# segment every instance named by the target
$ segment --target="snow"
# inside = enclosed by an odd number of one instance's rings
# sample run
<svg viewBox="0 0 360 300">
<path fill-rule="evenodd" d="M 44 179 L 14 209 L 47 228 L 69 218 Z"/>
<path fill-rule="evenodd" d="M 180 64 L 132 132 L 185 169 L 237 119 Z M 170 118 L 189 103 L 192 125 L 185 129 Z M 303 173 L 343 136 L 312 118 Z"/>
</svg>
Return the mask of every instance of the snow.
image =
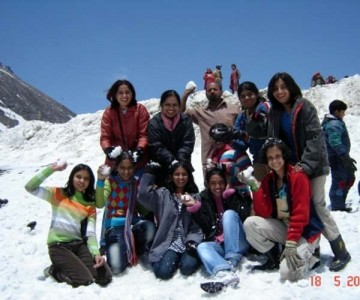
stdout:
<svg viewBox="0 0 360 300">
<path fill-rule="evenodd" d="M 99 165 L 103 163 L 105 157 L 99 145 L 100 121 L 103 111 L 99 111 L 95 113 L 79 115 L 65 124 L 54 124 L 38 121 L 22 121 L 19 126 L 1 131 L 0 158 L 1 156 L 0 171 L 1 199 L 8 199 L 9 203 L 0 208 L 0 239 L 2 247 L 0 253 L 0 299 L 97 299 L 144 299 L 148 300 L 169 299 L 185 299 L 189 300 L 205 298 L 228 299 L 238 299 L 245 297 L 252 299 L 359 299 L 360 285 L 360 242 L 359 235 L 360 229 L 359 212 L 348 214 L 344 212 L 332 212 L 348 248 L 352 256 L 352 260 L 346 268 L 338 273 L 330 272 L 328 267 L 332 254 L 329 244 L 324 237 L 321 241 L 321 266 L 306 278 L 296 283 L 284 282 L 280 281 L 278 272 L 267 272 L 249 273 L 249 267 L 256 263 L 245 259 L 237 272 L 240 278 L 239 288 L 234 289 L 230 288 L 218 295 L 206 295 L 198 285 L 206 280 L 204 273 L 200 270 L 194 275 L 186 278 L 177 273 L 172 280 L 166 281 L 155 279 L 153 273 L 140 265 L 129 269 L 122 275 L 114 277 L 112 282 L 107 288 L 102 288 L 95 284 L 87 287 L 73 288 L 63 283 L 56 283 L 52 278 L 44 278 L 43 269 L 50 265 L 46 243 L 47 234 L 50 223 L 50 205 L 26 192 L 24 188 L 25 183 L 44 166 L 59 159 L 68 163 L 68 168 L 62 172 L 57 172 L 46 181 L 46 185 L 64 185 L 73 166 L 80 162 L 90 164 L 95 174 Z M 349 106 L 345 119 L 352 143 L 352 157 L 360 162 L 360 152 L 356 150 L 360 144 L 359 126 L 360 122 L 360 75 L 343 79 L 337 83 L 304 91 L 304 95 L 315 104 L 322 119 L 330 102 L 336 99 L 344 100 Z M 197 140 L 193 157 L 196 168 L 195 177 L 199 187 L 203 188 L 203 181 L 200 163 L 199 131 L 196 127 Z M 198 91 L 189 101 L 189 105 L 204 105 L 205 97 L 204 91 Z M 143 102 L 152 115 L 158 111 L 159 99 L 151 99 Z M 347 197 L 355 206 L 359 205 L 357 181 Z M 38 223 L 32 232 L 26 225 L 33 220 Z M 101 225 L 102 210 L 98 210 L 98 233 Z M 330 177 L 328 176 L 326 187 L 327 193 L 330 186 Z M 231 101 L 237 101 L 227 92 L 226 97 Z M 359 176 L 360 165 L 356 175 Z"/>
</svg>

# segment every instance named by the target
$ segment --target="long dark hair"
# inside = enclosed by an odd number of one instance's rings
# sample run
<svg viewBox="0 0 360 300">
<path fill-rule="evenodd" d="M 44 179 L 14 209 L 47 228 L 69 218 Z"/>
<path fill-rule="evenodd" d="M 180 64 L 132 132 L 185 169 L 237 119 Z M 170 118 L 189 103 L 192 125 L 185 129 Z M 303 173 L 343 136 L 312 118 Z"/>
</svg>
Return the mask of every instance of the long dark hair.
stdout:
<svg viewBox="0 0 360 300">
<path fill-rule="evenodd" d="M 125 79 L 121 79 L 123 80 L 117 80 L 110 88 L 108 92 L 106 97 L 111 103 L 111 108 L 118 108 L 119 106 L 119 104 L 117 100 L 116 101 L 116 96 L 118 89 L 121 85 L 125 85 L 129 88 L 132 93 L 132 98 L 129 104 L 129 106 L 136 106 L 137 102 L 136 98 L 136 94 L 135 89 L 132 83 L 129 81 Z"/>
<path fill-rule="evenodd" d="M 226 186 L 227 182 L 226 176 L 225 174 L 221 169 L 217 168 L 213 168 L 209 170 L 205 173 L 205 182 L 209 185 L 210 180 L 213 175 L 217 175 L 221 177 L 224 181 Z"/>
<path fill-rule="evenodd" d="M 94 186 L 95 182 L 95 177 L 92 170 L 91 169 L 88 165 L 84 164 L 77 164 L 72 170 L 69 176 L 69 177 L 68 181 L 63 189 L 64 194 L 68 197 L 72 197 L 75 193 L 76 191 L 73 182 L 74 177 L 77 172 L 84 170 L 88 172 L 90 179 L 89 185 L 83 194 L 84 198 L 87 202 L 95 202 L 95 190 Z"/>
<path fill-rule="evenodd" d="M 273 108 L 282 110 L 284 109 L 282 104 L 278 102 L 274 96 L 275 85 L 276 83 L 279 79 L 283 80 L 290 94 L 290 101 L 292 107 L 298 98 L 298 97 L 302 97 L 302 93 L 300 88 L 295 81 L 288 73 L 284 72 L 279 72 L 274 75 L 270 80 L 268 86 L 267 96 L 271 103 Z"/>
<path fill-rule="evenodd" d="M 188 163 L 184 161 L 179 161 L 171 165 L 169 173 L 169 177 L 166 183 L 166 186 L 172 194 L 176 192 L 176 187 L 174 183 L 170 178 L 179 167 L 181 167 L 185 169 L 188 175 L 188 181 L 184 189 L 184 192 L 186 192 L 190 194 L 198 193 L 199 191 L 194 179 L 192 172 L 192 166 Z"/>
</svg>

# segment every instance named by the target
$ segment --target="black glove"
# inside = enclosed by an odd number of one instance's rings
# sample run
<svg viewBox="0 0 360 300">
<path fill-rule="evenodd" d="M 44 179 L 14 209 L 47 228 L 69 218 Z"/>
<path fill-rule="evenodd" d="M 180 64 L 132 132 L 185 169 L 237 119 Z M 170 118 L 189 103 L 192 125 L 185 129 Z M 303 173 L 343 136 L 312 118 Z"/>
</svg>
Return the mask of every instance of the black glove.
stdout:
<svg viewBox="0 0 360 300">
<path fill-rule="evenodd" d="M 148 173 L 153 175 L 157 175 L 158 171 L 159 173 L 161 169 L 161 165 L 160 164 L 156 162 L 150 161 L 150 162 L 146 164 L 144 171 L 144 173 Z"/>
<path fill-rule="evenodd" d="M 187 157 L 184 153 L 179 153 L 178 155 L 177 153 L 176 159 L 180 162 L 187 162 L 189 161 Z"/>
<path fill-rule="evenodd" d="M 99 251 L 101 256 L 105 255 L 106 253 L 106 247 L 107 246 L 104 245 L 100 246 Z"/>
<path fill-rule="evenodd" d="M 112 161 L 116 159 L 116 158 L 111 157 L 110 155 L 115 148 L 114 146 L 111 146 L 106 148 L 105 147 L 104 152 L 109 160 L 113 160 Z"/>
<path fill-rule="evenodd" d="M 240 130 L 238 130 L 234 128 L 232 133 L 233 137 L 233 139 L 240 139 L 244 141 L 244 142 L 248 142 L 249 138 L 249 137 L 246 131 Z"/>
<path fill-rule="evenodd" d="M 190 256 L 197 257 L 197 249 L 198 243 L 192 240 L 185 242 L 186 250 L 187 252 Z"/>
<path fill-rule="evenodd" d="M 142 147 L 138 147 L 133 153 L 133 161 L 135 164 L 139 162 L 143 156 L 144 154 L 144 149 Z"/>
<path fill-rule="evenodd" d="M 348 155 L 343 158 L 343 164 L 346 169 L 352 171 L 354 174 L 357 170 L 356 163 L 357 163 L 355 159 L 352 158 Z"/>
<path fill-rule="evenodd" d="M 265 122 L 267 117 L 265 113 L 260 112 L 257 112 L 253 113 L 251 117 L 253 121 L 254 120 L 260 122 Z"/>
</svg>

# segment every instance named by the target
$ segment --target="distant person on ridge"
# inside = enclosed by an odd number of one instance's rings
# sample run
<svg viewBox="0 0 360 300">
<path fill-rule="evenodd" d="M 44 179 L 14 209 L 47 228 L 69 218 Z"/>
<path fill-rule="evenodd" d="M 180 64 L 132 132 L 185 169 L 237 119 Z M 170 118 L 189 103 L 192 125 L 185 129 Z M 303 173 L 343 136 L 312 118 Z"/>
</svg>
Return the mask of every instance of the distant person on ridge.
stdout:
<svg viewBox="0 0 360 300">
<path fill-rule="evenodd" d="M 201 154 L 203 167 L 206 165 L 207 159 L 213 149 L 213 145 L 209 138 L 209 133 L 210 127 L 216 123 L 222 123 L 232 127 L 240 109 L 238 105 L 229 104 L 225 102 L 222 96 L 222 85 L 218 82 L 213 82 L 208 85 L 206 89 L 206 96 L 209 102 L 206 107 L 201 106 L 199 107 L 186 109 L 186 105 L 188 98 L 195 90 L 195 88 L 186 89 L 183 94 L 181 100 L 181 105 L 180 110 L 188 115 L 194 123 L 198 125 L 200 129 L 201 139 Z"/>
<path fill-rule="evenodd" d="M 215 81 L 218 82 L 222 83 L 223 75 L 222 77 L 221 67 L 222 67 L 221 65 L 217 65 L 214 71 L 213 72 L 213 73 L 215 77 Z"/>
<path fill-rule="evenodd" d="M 311 83 L 311 87 L 314 87 L 318 85 L 324 85 L 325 83 L 325 81 L 322 75 L 318 72 L 316 72 L 312 77 Z"/>
<path fill-rule="evenodd" d="M 332 182 L 329 194 L 331 205 L 333 211 L 339 210 L 349 212 L 353 211 L 351 207 L 346 207 L 346 197 L 355 180 L 355 173 L 357 169 L 355 165 L 356 161 L 350 157 L 350 149 L 351 145 L 349 135 L 344 121 L 343 120 L 347 106 L 342 100 L 333 100 L 329 106 L 329 114 L 326 114 L 322 123 L 322 127 L 325 133 L 325 137 L 328 155 L 331 171 Z"/>
<path fill-rule="evenodd" d="M 207 68 L 206 72 L 205 72 L 203 77 L 204 81 L 204 90 L 206 90 L 206 86 L 210 83 L 215 82 L 215 76 L 212 71 L 211 68 Z"/>
<path fill-rule="evenodd" d="M 233 94 L 237 94 L 238 87 L 239 85 L 239 81 L 241 76 L 240 72 L 237 68 L 235 64 L 232 64 L 231 66 L 232 72 L 231 70 L 230 81 L 230 90 L 231 90 Z"/>
</svg>

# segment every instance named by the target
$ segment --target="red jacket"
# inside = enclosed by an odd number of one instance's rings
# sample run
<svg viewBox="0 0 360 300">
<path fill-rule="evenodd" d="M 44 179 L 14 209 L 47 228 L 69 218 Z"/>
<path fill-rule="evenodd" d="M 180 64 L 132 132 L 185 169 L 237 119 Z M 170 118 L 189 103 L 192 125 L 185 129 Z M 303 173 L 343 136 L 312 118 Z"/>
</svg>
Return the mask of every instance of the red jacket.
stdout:
<svg viewBox="0 0 360 300">
<path fill-rule="evenodd" d="M 310 207 L 311 195 L 311 188 L 310 181 L 306 174 L 302 172 L 295 172 L 294 167 L 288 164 L 286 175 L 287 181 L 290 186 L 288 198 L 290 213 L 290 217 L 286 239 L 287 240 L 298 242 L 302 236 L 310 242 L 314 241 L 321 233 L 323 226 L 320 220 L 320 223 L 315 211 Z M 260 189 L 256 192 L 253 193 L 253 203 L 255 215 L 265 218 L 276 218 L 276 213 L 275 200 L 271 195 L 270 183 L 275 181 L 275 173 L 271 171 L 262 181 Z"/>
<path fill-rule="evenodd" d="M 104 151 L 104 149 L 111 146 L 120 146 L 125 150 L 130 150 L 134 151 L 138 147 L 142 147 L 147 154 L 148 139 L 147 138 L 147 127 L 150 117 L 148 112 L 144 105 L 137 103 L 136 106 L 129 106 L 125 114 L 122 112 L 120 108 L 114 109 L 110 107 L 106 108 L 103 114 L 101 122 L 101 128 L 100 145 Z M 147 163 L 147 155 L 144 156 L 138 164 L 136 168 L 142 167 Z M 112 167 L 113 163 L 107 159 L 106 159 L 105 163 Z M 119 121 L 119 117 L 121 121 L 121 127 Z"/>
</svg>

